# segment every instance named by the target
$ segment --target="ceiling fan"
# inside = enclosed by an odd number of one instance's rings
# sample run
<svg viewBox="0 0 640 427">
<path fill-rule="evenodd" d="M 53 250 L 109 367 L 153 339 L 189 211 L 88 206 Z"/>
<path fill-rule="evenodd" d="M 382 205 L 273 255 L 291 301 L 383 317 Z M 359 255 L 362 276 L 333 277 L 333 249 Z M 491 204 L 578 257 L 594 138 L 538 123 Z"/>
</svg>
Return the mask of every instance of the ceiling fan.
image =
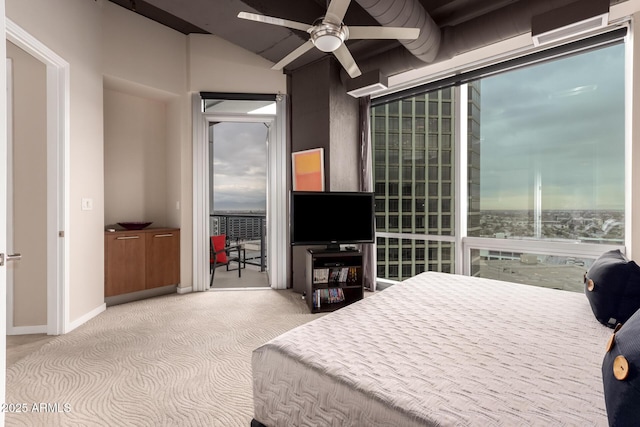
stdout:
<svg viewBox="0 0 640 427">
<path fill-rule="evenodd" d="M 351 0 L 331 0 L 325 16 L 316 20 L 313 25 L 247 12 L 239 12 L 238 17 L 244 19 L 301 30 L 310 34 L 310 39 L 274 65 L 271 69 L 280 70 L 315 46 L 320 50 L 327 53 L 332 52 L 350 76 L 352 78 L 360 76 L 361 72 L 350 52 L 344 43 L 347 39 L 391 39 L 412 40 L 418 38 L 420 30 L 416 28 L 361 26 L 347 27 L 342 21 L 349 5 Z"/>
</svg>

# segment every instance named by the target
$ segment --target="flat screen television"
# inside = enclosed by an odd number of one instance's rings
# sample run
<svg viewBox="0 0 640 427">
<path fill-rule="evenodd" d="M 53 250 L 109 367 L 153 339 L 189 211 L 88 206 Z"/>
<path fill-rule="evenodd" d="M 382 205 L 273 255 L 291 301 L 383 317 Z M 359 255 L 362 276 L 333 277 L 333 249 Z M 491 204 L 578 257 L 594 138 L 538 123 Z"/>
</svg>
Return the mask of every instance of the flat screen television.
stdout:
<svg viewBox="0 0 640 427">
<path fill-rule="evenodd" d="M 374 243 L 375 234 L 374 193 L 370 192 L 316 192 L 295 191 L 291 193 L 291 202 L 290 206 L 291 214 L 291 245 L 326 245 L 328 249 L 337 249 L 342 244 Z"/>
</svg>

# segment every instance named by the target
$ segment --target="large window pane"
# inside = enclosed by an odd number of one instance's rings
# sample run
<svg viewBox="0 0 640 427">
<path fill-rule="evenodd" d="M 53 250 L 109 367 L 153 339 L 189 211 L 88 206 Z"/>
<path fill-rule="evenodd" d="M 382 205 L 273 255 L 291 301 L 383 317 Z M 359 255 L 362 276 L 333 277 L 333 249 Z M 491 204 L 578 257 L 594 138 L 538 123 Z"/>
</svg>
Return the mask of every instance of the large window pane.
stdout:
<svg viewBox="0 0 640 427">
<path fill-rule="evenodd" d="M 382 202 L 376 213 L 377 232 L 400 233 L 401 239 L 378 238 L 378 277 L 401 280 L 427 270 L 454 272 L 455 262 L 470 266 L 474 275 L 578 291 L 582 289 L 581 278 L 593 259 L 508 252 L 508 239 L 545 241 L 542 251 L 557 252 L 557 242 L 600 243 L 624 246 L 625 218 L 624 208 L 625 193 L 625 46 L 617 43 L 499 73 L 465 84 L 467 95 L 462 118 L 457 107 L 459 91 L 449 88 L 414 96 L 375 107 L 372 113 L 374 178 L 377 199 Z M 474 249 L 467 264 L 455 259 L 454 244 L 429 241 L 429 235 L 455 236 L 457 188 L 466 187 L 467 236 L 500 239 L 490 246 L 503 248 L 495 251 Z M 467 164 L 456 164 L 457 140 L 467 147 Z M 466 168 L 467 182 L 459 183 L 455 180 L 458 167 Z M 467 135 L 455 135 L 461 119 L 466 121 Z M 474 245 L 483 245 L 481 240 L 467 239 Z M 590 246 L 577 252 L 592 254 Z M 502 269 L 496 262 L 509 264 Z"/>
<path fill-rule="evenodd" d="M 376 184 L 384 183 L 389 186 L 375 185 L 377 198 L 387 200 L 385 208 L 376 209 L 377 232 L 399 232 L 413 235 L 418 234 L 454 235 L 451 218 L 454 214 L 452 201 L 453 191 L 452 181 L 455 165 L 450 164 L 453 154 L 451 133 L 456 118 L 451 117 L 452 105 L 452 91 L 448 89 L 389 103 L 386 109 L 377 107 L 372 115 L 373 127 L 379 130 L 378 123 L 384 123 L 385 132 L 380 131 L 372 136 L 374 152 L 374 180 Z M 402 280 L 427 270 L 454 272 L 453 244 L 421 240 L 377 238 L 377 271 L 378 277 L 394 280 Z M 397 126 L 397 121 L 390 120 L 402 105 L 402 128 L 400 154 L 399 159 L 388 137 L 384 139 L 376 135 L 392 132 Z M 391 183 L 401 188 L 403 197 L 400 204 L 397 198 L 389 199 L 392 194 L 397 195 L 397 190 L 392 191 Z M 441 168 L 440 159 L 446 161 L 446 168 Z M 425 120 L 425 106 L 428 110 L 428 119 Z M 448 202 L 440 203 L 444 196 Z M 403 165 L 398 172 L 398 164 Z M 444 120 L 441 114 L 447 114 Z"/>
<path fill-rule="evenodd" d="M 474 184 L 479 186 L 479 204 L 470 203 L 469 236 L 521 239 L 526 238 L 564 240 L 594 243 L 624 244 L 624 135 L 625 131 L 624 72 L 624 45 L 619 44 L 489 77 L 474 83 L 469 91 L 469 103 L 478 108 L 480 119 L 478 123 L 480 135 L 470 158 L 470 197 L 477 197 L 477 191 L 471 194 Z M 474 119 L 470 132 L 473 138 L 476 127 Z M 471 218 L 479 215 L 479 220 Z"/>
<path fill-rule="evenodd" d="M 377 256 L 378 266 L 377 271 L 378 277 L 394 280 L 403 280 L 425 271 L 434 271 L 450 273 L 454 271 L 454 265 L 453 252 L 454 244 L 449 242 L 441 242 L 424 240 L 404 239 L 377 238 Z"/>
<path fill-rule="evenodd" d="M 544 287 L 579 292 L 584 292 L 584 284 L 583 279 L 585 271 L 590 267 L 594 260 L 589 258 L 579 258 L 566 256 L 555 256 L 526 253 L 480 249 L 472 249 L 471 254 L 471 274 L 474 276 Z"/>
</svg>

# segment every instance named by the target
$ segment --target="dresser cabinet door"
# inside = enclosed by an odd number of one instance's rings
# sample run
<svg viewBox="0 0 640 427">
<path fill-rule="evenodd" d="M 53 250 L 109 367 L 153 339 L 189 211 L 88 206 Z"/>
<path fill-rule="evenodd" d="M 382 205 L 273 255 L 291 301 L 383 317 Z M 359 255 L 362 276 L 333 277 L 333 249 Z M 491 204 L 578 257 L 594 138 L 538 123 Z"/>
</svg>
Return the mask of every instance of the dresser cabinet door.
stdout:
<svg viewBox="0 0 640 427">
<path fill-rule="evenodd" d="M 105 236 L 105 297 L 143 290 L 145 289 L 145 270 L 139 267 L 145 265 L 145 234 L 133 232 L 131 233 L 119 233 Z"/>
<path fill-rule="evenodd" d="M 155 232 L 147 232 L 146 237 L 146 288 L 152 288 L 178 284 L 180 280 L 180 230 L 167 230 Z"/>
</svg>

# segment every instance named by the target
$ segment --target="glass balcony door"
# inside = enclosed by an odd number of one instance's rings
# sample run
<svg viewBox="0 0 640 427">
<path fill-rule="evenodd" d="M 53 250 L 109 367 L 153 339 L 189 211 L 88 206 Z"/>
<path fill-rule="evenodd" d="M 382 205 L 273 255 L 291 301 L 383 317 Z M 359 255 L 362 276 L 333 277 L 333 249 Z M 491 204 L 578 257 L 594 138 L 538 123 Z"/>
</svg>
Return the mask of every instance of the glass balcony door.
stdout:
<svg viewBox="0 0 640 427">
<path fill-rule="evenodd" d="M 231 271 L 227 271 L 227 267 L 219 267 L 215 272 L 211 288 L 222 288 L 265 287 L 268 283 L 265 272 L 267 251 L 266 238 L 266 209 L 268 124 L 261 122 L 243 122 L 225 121 L 209 123 L 209 229 L 211 235 L 225 234 L 228 245 L 239 245 L 241 249 L 243 269 L 240 276 L 233 269 L 239 267 L 234 263 L 230 265 Z"/>
</svg>

